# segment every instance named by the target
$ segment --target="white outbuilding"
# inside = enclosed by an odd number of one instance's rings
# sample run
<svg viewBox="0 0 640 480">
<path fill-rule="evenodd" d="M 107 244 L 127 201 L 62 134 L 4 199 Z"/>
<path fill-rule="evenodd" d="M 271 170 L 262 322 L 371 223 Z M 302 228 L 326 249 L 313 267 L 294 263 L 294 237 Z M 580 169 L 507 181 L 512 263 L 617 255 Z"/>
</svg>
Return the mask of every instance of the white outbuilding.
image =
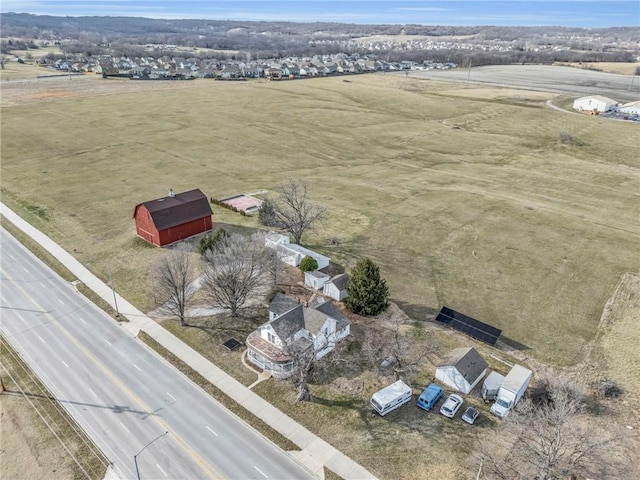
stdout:
<svg viewBox="0 0 640 480">
<path fill-rule="evenodd" d="M 618 111 L 625 114 L 632 115 L 640 115 L 640 100 L 621 105 L 618 109 Z"/>
<path fill-rule="evenodd" d="M 583 112 L 593 112 L 602 113 L 611 110 L 619 104 L 616 101 L 604 96 L 595 95 L 593 96 L 582 97 L 575 100 L 573 104 L 573 109 Z"/>
<path fill-rule="evenodd" d="M 477 385 L 487 372 L 488 364 L 473 347 L 455 349 L 446 357 L 436 369 L 436 379 L 444 384 L 465 394 L 468 394 Z"/>
</svg>

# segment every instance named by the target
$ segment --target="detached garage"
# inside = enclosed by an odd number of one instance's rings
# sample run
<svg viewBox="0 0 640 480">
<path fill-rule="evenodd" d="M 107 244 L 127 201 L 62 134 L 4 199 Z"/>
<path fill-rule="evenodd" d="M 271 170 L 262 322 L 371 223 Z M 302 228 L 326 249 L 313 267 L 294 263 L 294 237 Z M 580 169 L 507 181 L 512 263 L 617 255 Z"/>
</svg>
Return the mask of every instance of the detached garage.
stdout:
<svg viewBox="0 0 640 480">
<path fill-rule="evenodd" d="M 135 221 L 137 235 L 155 245 L 162 246 L 208 231 L 212 229 L 212 212 L 209 202 L 204 194 L 198 189 L 176 194 L 170 189 L 168 196 L 138 204 L 134 210 L 133 217 Z"/>
<path fill-rule="evenodd" d="M 477 385 L 487 372 L 488 364 L 473 347 L 454 349 L 441 363 L 436 369 L 436 379 L 444 384 L 465 394 L 467 394 Z"/>
</svg>

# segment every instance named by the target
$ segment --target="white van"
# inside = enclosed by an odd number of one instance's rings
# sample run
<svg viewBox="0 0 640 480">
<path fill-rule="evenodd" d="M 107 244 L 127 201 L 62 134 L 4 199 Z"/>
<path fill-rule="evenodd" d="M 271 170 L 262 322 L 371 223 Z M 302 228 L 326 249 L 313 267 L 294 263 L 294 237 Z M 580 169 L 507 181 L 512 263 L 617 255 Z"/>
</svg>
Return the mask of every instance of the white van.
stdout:
<svg viewBox="0 0 640 480">
<path fill-rule="evenodd" d="M 383 416 L 410 401 L 412 397 L 412 389 L 399 379 L 398 381 L 380 390 L 373 395 L 370 401 L 370 404 L 376 412 Z"/>
</svg>

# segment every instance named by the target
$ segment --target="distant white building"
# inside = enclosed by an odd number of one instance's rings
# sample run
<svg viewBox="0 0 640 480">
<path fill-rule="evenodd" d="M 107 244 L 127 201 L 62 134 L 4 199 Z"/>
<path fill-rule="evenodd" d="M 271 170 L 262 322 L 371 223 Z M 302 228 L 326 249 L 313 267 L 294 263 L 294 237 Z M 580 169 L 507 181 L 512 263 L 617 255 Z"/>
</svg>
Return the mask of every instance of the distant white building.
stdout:
<svg viewBox="0 0 640 480">
<path fill-rule="evenodd" d="M 632 115 L 640 115 L 640 101 L 635 101 L 620 106 L 618 109 L 621 113 Z"/>
<path fill-rule="evenodd" d="M 618 102 L 607 97 L 596 95 L 592 96 L 582 97 L 575 100 L 573 104 L 573 109 L 582 112 L 595 112 L 602 113 L 610 110 L 617 106 Z"/>
</svg>

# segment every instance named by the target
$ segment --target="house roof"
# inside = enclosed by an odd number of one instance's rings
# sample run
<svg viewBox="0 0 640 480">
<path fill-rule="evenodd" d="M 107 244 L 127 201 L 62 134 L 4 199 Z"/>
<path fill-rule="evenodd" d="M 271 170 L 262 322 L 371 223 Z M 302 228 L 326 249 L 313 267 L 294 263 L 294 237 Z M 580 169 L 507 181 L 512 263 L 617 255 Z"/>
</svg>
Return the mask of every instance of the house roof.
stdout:
<svg viewBox="0 0 640 480">
<path fill-rule="evenodd" d="M 303 311 L 304 323 L 305 329 L 315 336 L 321 331 L 322 326 L 326 323 L 328 316 L 327 314 L 321 312 L 311 308 L 305 308 Z"/>
<path fill-rule="evenodd" d="M 299 303 L 293 298 L 280 293 L 278 293 L 274 298 L 271 303 L 268 310 L 278 316 L 283 314 L 299 305 Z"/>
<path fill-rule="evenodd" d="M 452 351 L 444 358 L 439 367 L 448 367 L 452 366 L 456 368 L 460 374 L 464 377 L 467 382 L 472 383 L 483 373 L 488 366 L 487 362 L 482 357 L 472 346 L 467 348 L 459 348 Z"/>
<path fill-rule="evenodd" d="M 594 100 L 599 101 L 605 103 L 614 104 L 619 103 L 614 100 L 610 98 L 598 95 L 595 95 L 591 96 L 582 97 L 576 100 L 576 101 L 589 100 Z"/>
<path fill-rule="evenodd" d="M 186 223 L 212 215 L 213 213 L 206 197 L 200 189 L 194 189 L 186 192 L 173 194 L 175 196 L 168 196 L 145 202 L 136 206 L 134 212 L 134 219 L 141 204 L 148 210 L 157 229 L 162 230 Z"/>
<path fill-rule="evenodd" d="M 336 327 L 338 331 L 343 330 L 346 326 L 350 325 L 350 322 L 338 308 L 333 302 L 327 301 L 313 307 L 318 311 L 336 320 Z"/>
<path fill-rule="evenodd" d="M 305 276 L 308 276 L 316 278 L 321 280 L 324 279 L 329 279 L 329 275 L 326 274 L 317 270 L 313 271 L 311 271 L 305 272 Z"/>
<path fill-rule="evenodd" d="M 331 278 L 330 283 L 334 284 L 338 290 L 345 290 L 349 278 L 348 274 L 344 273 L 342 273 Z"/>
<path fill-rule="evenodd" d="M 285 342 L 296 333 L 305 327 L 305 323 L 303 309 L 302 305 L 298 304 L 298 305 L 270 322 L 269 323 L 276 333 L 282 342 Z"/>
</svg>

